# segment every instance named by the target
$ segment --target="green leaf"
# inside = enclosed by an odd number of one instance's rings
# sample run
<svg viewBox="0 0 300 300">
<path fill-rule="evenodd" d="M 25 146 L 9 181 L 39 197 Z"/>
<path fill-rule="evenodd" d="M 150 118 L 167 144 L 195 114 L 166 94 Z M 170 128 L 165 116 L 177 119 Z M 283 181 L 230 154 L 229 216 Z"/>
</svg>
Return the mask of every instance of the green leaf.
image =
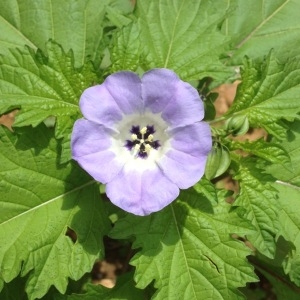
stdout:
<svg viewBox="0 0 300 300">
<path fill-rule="evenodd" d="M 70 159 L 70 148 L 69 144 L 71 129 L 75 120 L 80 116 L 78 104 L 81 93 L 86 88 L 92 85 L 96 78 L 91 65 L 87 64 L 79 69 L 73 67 L 74 60 L 72 52 L 66 54 L 59 45 L 52 43 L 47 43 L 47 56 L 45 56 L 39 51 L 35 54 L 29 48 L 23 51 L 16 49 L 11 51 L 11 55 L 0 58 L 0 113 L 4 113 L 10 109 L 18 107 L 22 109 L 17 116 L 14 126 L 24 126 L 29 125 L 36 126 L 50 116 L 55 116 L 57 120 L 55 134 L 57 139 L 64 138 L 63 144 L 62 163 Z"/>
<path fill-rule="evenodd" d="M 134 275 L 131 273 L 127 273 L 119 276 L 116 284 L 112 289 L 99 285 L 93 285 L 91 284 L 87 285 L 86 292 L 85 294 L 72 294 L 65 299 L 72 300 L 82 299 L 85 300 L 93 300 L 97 299 L 106 300 L 115 300 L 128 299 L 141 300 L 145 299 L 145 291 L 135 287 L 135 283 L 132 277 Z"/>
<path fill-rule="evenodd" d="M 279 199 L 278 200 L 280 205 L 279 216 L 279 221 L 281 225 L 281 230 L 277 233 L 294 244 L 295 248 L 286 258 L 284 265 L 285 272 L 289 274 L 291 280 L 300 286 L 300 227 L 300 221 L 299 217 L 300 211 L 299 201 L 300 197 L 300 121 L 295 121 L 290 127 L 291 131 L 288 139 L 282 143 L 282 146 L 286 148 L 291 158 L 291 162 L 273 165 L 266 170 L 278 179 L 274 184 L 274 186 L 279 192 Z"/>
<path fill-rule="evenodd" d="M 102 24 L 105 13 L 105 5 L 107 1 L 90 0 L 74 1 L 49 0 L 45 1 L 25 0 L 18 0 L 14 1 L 8 0 L 2 0 L 0 3 L 0 54 L 8 54 L 8 49 L 19 47 L 23 48 L 25 44 L 35 50 L 39 48 L 43 51 L 47 50 L 45 44 L 49 39 L 53 39 L 63 46 L 67 51 L 71 48 L 74 52 L 76 66 L 78 67 L 84 64 L 87 56 L 90 56 L 92 60 L 97 61 L 100 54 L 98 50 L 102 37 Z"/>
<path fill-rule="evenodd" d="M 6 284 L 5 284 L 4 288 L 0 293 L 0 299 L 3 300 L 27 300 L 29 299 L 26 293 L 25 289 L 27 277 L 21 277 L 19 276 L 10 282 Z M 65 300 L 62 295 L 58 293 L 56 289 L 53 287 L 51 287 L 47 294 L 40 299 L 45 300 Z"/>
<path fill-rule="evenodd" d="M 280 163 L 289 162 L 289 156 L 287 152 L 282 146 L 272 142 L 267 142 L 262 139 L 251 142 L 242 142 L 234 141 L 229 144 L 231 149 L 234 150 L 242 150 L 248 152 L 253 155 L 255 155 L 268 161 L 272 163 Z"/>
<path fill-rule="evenodd" d="M 22 276 L 29 275 L 26 285 L 26 290 L 30 300 L 42 297 L 53 284 L 61 293 L 65 293 L 68 277 L 77 280 L 86 272 L 90 270 L 95 260 L 102 256 L 104 252 L 101 238 L 109 229 L 108 222 L 103 203 L 100 197 L 98 185 L 80 168 L 75 164 L 58 165 L 56 156 L 57 142 L 53 136 L 53 130 L 41 125 L 34 129 L 25 127 L 19 138 L 7 130 L 1 128 L 0 161 L 1 165 L 0 176 L 0 204 L 1 208 L 0 223 L 0 240 L 5 242 L 0 243 L 0 265 L 1 275 L 6 282 L 10 282 L 21 272 Z M 73 229 L 77 234 L 71 234 Z"/>
<path fill-rule="evenodd" d="M 299 287 L 300 285 L 300 226 L 299 215 L 300 211 L 299 207 L 300 191 L 300 187 L 287 186 L 281 183 L 282 182 L 277 182 L 274 186 L 279 192 L 279 205 L 280 203 L 279 221 L 281 225 L 281 229 L 278 233 L 278 235 L 282 235 L 285 239 L 292 242 L 295 246 L 295 250 L 291 251 L 287 256 L 283 264 L 284 269 L 287 274 L 289 274 L 291 281 L 295 282 Z"/>
<path fill-rule="evenodd" d="M 131 19 L 123 15 L 118 9 L 114 8 L 115 7 L 106 6 L 106 8 L 107 18 L 116 26 L 120 28 L 131 23 Z"/>
<path fill-rule="evenodd" d="M 116 72 L 122 70 L 127 70 L 136 71 L 139 64 L 140 49 L 139 32 L 136 23 L 131 23 L 131 24 L 123 28 L 115 34 L 113 41 L 113 46 L 111 50 L 111 57 L 112 65 L 110 71 L 111 73 Z"/>
<path fill-rule="evenodd" d="M 135 1 L 131 0 L 108 0 L 109 5 L 116 11 L 123 15 L 127 15 L 131 13 L 132 13 L 133 10 L 135 5 Z"/>
<path fill-rule="evenodd" d="M 142 248 L 134 257 L 130 263 L 136 267 L 135 279 L 138 288 L 144 288 L 154 280 L 154 287 L 158 289 L 152 299 L 217 299 L 244 299 L 237 288 L 245 285 L 246 281 L 256 281 L 251 265 L 247 263 L 246 256 L 250 254 L 250 249 L 240 242 L 231 237 L 232 232 L 242 236 L 252 232 L 252 226 L 246 221 L 239 217 L 239 210 L 234 209 L 221 198 L 217 206 L 213 206 L 206 198 L 202 197 L 192 189 L 180 193 L 179 199 L 161 211 L 146 217 L 141 217 L 129 215 L 117 222 L 111 234 L 115 238 L 126 238 L 134 236 L 135 240 L 133 244 L 133 249 Z"/>
<path fill-rule="evenodd" d="M 218 13 L 218 6 L 213 5 L 212 1 L 184 0 L 168 0 L 164 1 L 146 0 L 137 1 L 137 10 L 136 14 L 138 18 L 142 54 L 145 68 L 149 69 L 157 67 L 164 67 L 174 70 L 182 79 L 186 80 L 199 79 L 208 76 L 218 79 L 222 79 L 227 78 L 233 71 L 221 63 L 219 59 L 222 53 L 224 53 L 227 41 L 224 35 L 220 31 L 218 24 L 225 18 L 224 13 Z"/>
<path fill-rule="evenodd" d="M 286 128 L 281 122 L 282 119 L 291 121 L 299 117 L 300 107 L 299 97 L 300 89 L 300 59 L 296 59 L 290 60 L 284 64 L 278 64 L 274 56 L 271 52 L 263 64 L 256 63 L 248 59 L 244 60 L 244 67 L 242 71 L 242 82 L 238 87 L 237 93 L 233 104 L 226 114 L 227 118 L 233 115 L 247 116 L 252 127 L 262 127 L 271 134 L 281 139 L 285 137 L 286 133 Z"/>
<path fill-rule="evenodd" d="M 250 158 L 243 158 L 238 161 L 239 166 L 237 174 L 234 178 L 239 181 L 240 191 L 234 204 L 245 208 L 244 218 L 250 221 L 256 229 L 255 233 L 252 233 L 246 237 L 253 245 L 256 248 L 263 254 L 268 257 L 273 258 L 275 253 L 275 236 L 279 230 L 278 215 L 278 209 L 279 209 L 276 190 L 270 185 L 274 180 L 271 176 L 264 174 L 262 169 L 259 169 L 256 163 L 256 159 Z"/>
<path fill-rule="evenodd" d="M 232 12 L 223 24 L 223 31 L 227 36 L 231 38 L 231 46 L 234 50 L 229 63 L 236 65 L 241 64 L 245 55 L 254 58 L 260 58 L 267 54 L 269 50 L 273 48 L 277 56 L 284 60 L 290 57 L 293 57 L 299 54 L 300 45 L 300 41 L 299 37 L 300 33 L 299 18 L 300 2 L 296 0 L 275 0 L 271 1 L 255 0 L 248 1 L 238 0 L 233 0 L 228 2 L 228 9 Z"/>
<path fill-rule="evenodd" d="M 217 191 L 214 185 L 208 180 L 204 177 L 203 177 L 200 182 L 199 182 L 193 186 L 194 189 L 199 193 L 200 193 L 208 199 L 213 204 L 217 203 L 218 199 Z"/>
<path fill-rule="evenodd" d="M 4 288 L 0 294 L 0 299 L 3 300 L 28 300 L 28 298 L 25 291 L 25 287 L 27 278 L 25 277 L 18 277 L 9 283 L 5 284 Z M 52 300 L 57 299 L 54 297 L 59 294 L 56 289 L 52 287 L 49 291 L 42 299 L 45 300 Z"/>
<path fill-rule="evenodd" d="M 275 273 L 268 273 L 263 270 L 261 270 L 261 271 L 271 283 L 273 287 L 276 297 L 277 300 L 299 300 L 300 296 L 300 289 L 295 286 L 291 285 L 289 281 L 287 280 L 283 280 L 283 278 L 279 276 Z"/>
<path fill-rule="evenodd" d="M 25 291 L 25 279 L 20 277 L 19 277 L 15 279 L 8 284 L 5 284 L 4 289 L 1 291 L 0 296 L 1 300 L 16 300 L 14 299 L 21 300 L 28 300 L 28 298 Z"/>
<path fill-rule="evenodd" d="M 291 283 L 288 277 L 284 272 L 281 266 L 282 260 L 282 256 L 286 254 L 286 251 L 290 248 L 287 242 L 283 238 L 279 238 L 277 242 L 277 248 L 276 255 L 274 260 L 267 259 L 267 258 L 261 255 L 257 255 L 256 257 L 251 257 L 250 261 L 260 273 L 261 273 L 269 280 L 272 285 L 272 289 L 276 295 L 276 299 L 281 300 L 298 300 L 300 296 L 300 288 L 295 285 Z"/>
<path fill-rule="evenodd" d="M 249 300 L 258 300 L 266 299 L 266 291 L 261 288 L 260 289 L 259 283 L 255 285 L 253 289 L 253 284 L 249 284 L 249 286 L 245 287 L 240 289 L 243 294 L 244 294 L 246 299 Z"/>
<path fill-rule="evenodd" d="M 286 150 L 290 157 L 290 161 L 286 162 L 282 162 L 269 166 L 267 171 L 279 180 L 276 182 L 281 181 L 281 184 L 291 188 L 297 190 L 298 186 L 300 189 L 300 121 L 296 121 L 289 126 L 290 130 L 289 130 L 287 139 L 280 144 Z"/>
</svg>

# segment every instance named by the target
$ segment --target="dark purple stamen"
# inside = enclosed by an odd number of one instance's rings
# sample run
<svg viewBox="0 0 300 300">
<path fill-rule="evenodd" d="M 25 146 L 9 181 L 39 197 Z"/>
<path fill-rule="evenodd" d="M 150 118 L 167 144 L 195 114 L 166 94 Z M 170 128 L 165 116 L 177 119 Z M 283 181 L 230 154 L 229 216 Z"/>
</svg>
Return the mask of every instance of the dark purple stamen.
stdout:
<svg viewBox="0 0 300 300">
<path fill-rule="evenodd" d="M 133 134 L 139 135 L 140 133 L 140 126 L 132 126 L 131 130 L 129 131 Z"/>
<path fill-rule="evenodd" d="M 156 150 L 161 146 L 158 140 L 151 142 L 150 144 L 152 147 L 153 148 Z"/>
<path fill-rule="evenodd" d="M 155 132 L 154 126 L 153 125 L 151 126 L 148 125 L 147 127 L 147 131 L 146 134 L 148 134 L 148 137 L 150 134 L 154 134 Z"/>
<path fill-rule="evenodd" d="M 139 151 L 138 156 L 141 158 L 146 159 L 148 155 L 146 151 L 142 152 L 143 151 Z"/>
<path fill-rule="evenodd" d="M 152 137 L 148 140 L 150 135 L 153 135 L 155 132 L 154 125 L 148 125 L 146 126 L 146 130 L 145 134 L 140 132 L 144 130 L 141 130 L 139 125 L 135 126 L 132 126 L 131 130 L 130 131 L 131 134 L 136 135 L 136 139 L 130 140 L 126 140 L 124 146 L 130 151 L 134 149 L 136 145 L 139 145 L 137 156 L 144 159 L 148 157 L 149 148 L 147 151 L 146 146 L 146 145 L 150 145 L 152 149 L 156 150 L 161 146 L 158 140 L 154 141 L 153 142 Z M 140 141 L 143 140 L 143 142 Z"/>
<path fill-rule="evenodd" d="M 136 142 L 137 141 L 133 141 L 127 140 L 126 139 L 125 144 L 124 146 L 129 150 L 133 150 L 131 149 L 135 146 Z"/>
</svg>

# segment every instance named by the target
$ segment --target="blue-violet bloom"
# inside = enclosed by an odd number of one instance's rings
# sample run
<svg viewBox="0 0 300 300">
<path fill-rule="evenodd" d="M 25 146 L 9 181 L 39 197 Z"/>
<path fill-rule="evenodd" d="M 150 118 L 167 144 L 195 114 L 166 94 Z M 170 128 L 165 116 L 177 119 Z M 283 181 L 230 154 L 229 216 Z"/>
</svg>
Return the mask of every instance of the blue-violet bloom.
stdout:
<svg viewBox="0 0 300 300">
<path fill-rule="evenodd" d="M 91 87 L 84 91 L 80 100 L 80 107 L 84 118 L 76 121 L 73 129 L 71 141 L 72 153 L 73 158 L 96 180 L 106 185 L 106 192 L 109 199 L 116 205 L 126 211 L 138 215 L 146 215 L 160 210 L 177 198 L 180 189 L 186 189 L 198 182 L 203 175 L 208 154 L 212 146 L 211 132 L 208 124 L 200 121 L 204 118 L 204 110 L 203 103 L 196 89 L 189 84 L 181 80 L 173 71 L 166 69 L 154 69 L 145 73 L 141 78 L 133 72 L 125 71 L 118 72 L 108 76 L 102 84 Z"/>
</svg>

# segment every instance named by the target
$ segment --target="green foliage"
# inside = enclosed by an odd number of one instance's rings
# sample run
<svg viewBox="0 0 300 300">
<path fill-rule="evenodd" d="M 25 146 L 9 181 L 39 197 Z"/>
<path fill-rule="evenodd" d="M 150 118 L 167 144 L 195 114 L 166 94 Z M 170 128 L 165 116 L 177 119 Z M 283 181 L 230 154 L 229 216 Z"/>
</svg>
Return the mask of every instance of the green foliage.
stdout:
<svg viewBox="0 0 300 300">
<path fill-rule="evenodd" d="M 111 59 L 112 61 L 111 72 L 114 72 L 122 70 L 127 70 L 136 71 L 139 64 L 140 49 L 139 32 L 136 23 L 131 23 L 131 24 L 123 28 L 114 36 L 113 47 L 111 51 Z"/>
<path fill-rule="evenodd" d="M 102 33 L 103 29 L 101 25 L 105 15 L 105 5 L 109 1 L 85 0 L 73 2 L 54 0 L 41 1 L 27 0 L 18 0 L 14 1 L 6 0 L 2 0 L 0 4 L 0 49 L 0 53 L 7 54 L 9 48 L 21 47 L 27 45 L 36 50 L 38 47 L 46 52 L 46 43 L 49 39 L 53 39 L 60 44 L 66 51 L 73 50 L 77 67 L 83 65 L 87 56 L 90 56 L 93 60 L 102 55 L 99 51 L 99 45 L 102 38 Z"/>
<path fill-rule="evenodd" d="M 300 2 L 296 0 L 253 1 L 169 0 L 138 0 L 135 8 L 132 0 L 93 0 L 65 1 L 1 0 L 0 8 L 0 114 L 18 109 L 13 132 L 0 127 L 0 281 L 1 299 L 122 299 L 243 299 L 240 288 L 258 279 L 253 271 L 253 266 L 269 280 L 278 299 L 298 299 L 300 283 L 300 128 L 300 47 L 298 17 Z M 206 175 L 194 187 L 182 192 L 177 200 L 163 210 L 146 217 L 130 216 L 106 201 L 104 186 L 100 186 L 76 164 L 70 160 L 70 138 L 74 121 L 81 117 L 78 103 L 83 90 L 102 81 L 105 76 L 120 70 L 131 70 L 141 74 L 150 68 L 165 67 L 174 70 L 182 79 L 191 81 L 198 88 L 205 103 L 206 117 L 212 127 L 215 146 L 207 162 Z M 133 241 L 134 254 L 131 263 L 136 269 L 119 277 L 113 289 L 87 284 L 88 278 L 82 276 L 91 270 L 94 262 L 104 256 L 103 236 L 108 234 L 117 239 L 126 239 L 127 245 Z M 215 119 L 215 94 L 210 92 L 213 86 L 240 75 L 241 81 L 233 104 L 225 115 Z M 267 133 L 267 138 L 244 142 L 245 134 L 253 128 L 263 128 Z M 220 179 L 230 174 L 237 183 L 234 191 L 219 189 L 227 185 Z M 243 288 L 248 299 L 264 297 L 265 292 Z M 110 220 L 115 224 L 111 233 Z M 241 73 L 235 67 L 242 64 Z"/>
<path fill-rule="evenodd" d="M 226 203 L 221 194 L 218 205 L 212 203 L 191 189 L 182 193 L 176 202 L 158 213 L 145 217 L 138 217 L 130 215 L 118 221 L 110 235 L 115 238 L 121 238 L 136 237 L 132 248 L 141 249 L 133 258 L 131 262 L 136 268 L 135 279 L 139 288 L 144 288 L 155 279 L 154 287 L 159 288 L 152 299 L 160 299 L 244 299 L 236 288 L 244 285 L 248 281 L 254 281 L 256 278 L 251 267 L 247 263 L 246 256 L 250 254 L 250 250 L 242 243 L 233 239 L 231 234 L 236 233 L 242 235 L 250 234 L 254 228 L 247 222 L 239 217 L 240 210 L 233 210 L 230 205 Z M 241 279 L 237 282 L 236 277 Z"/>
<path fill-rule="evenodd" d="M 291 160 L 290 162 L 275 164 L 268 168 L 268 172 L 269 172 L 278 179 L 274 184 L 274 186 L 279 192 L 278 196 L 279 196 L 280 209 L 279 214 L 279 221 L 281 225 L 281 230 L 277 233 L 286 239 L 286 240 L 291 242 L 296 247 L 287 256 L 283 264 L 285 272 L 288 273 L 292 281 L 296 283 L 297 286 L 300 286 L 300 274 L 299 270 L 300 258 L 300 217 L 299 219 L 300 180 L 300 122 L 298 121 L 290 126 L 290 132 L 289 139 L 285 141 L 283 145 L 287 150 L 290 156 Z"/>
<path fill-rule="evenodd" d="M 0 239 L 5 242 L 0 244 L 0 259 L 1 275 L 7 283 L 16 277 L 20 272 L 22 276 L 29 274 L 26 287 L 30 300 L 43 296 L 52 284 L 62 293 L 66 291 L 68 277 L 77 280 L 86 272 L 90 270 L 95 260 L 103 255 L 103 246 L 101 238 L 109 229 L 107 217 L 100 196 L 97 184 L 74 163 L 59 167 L 56 153 L 57 143 L 53 136 L 53 130 L 41 125 L 34 129 L 24 128 L 22 134 L 18 137 L 7 130 L 1 129 L 0 159 L 1 163 L 0 202 L 1 207 L 0 232 Z M 76 232 L 76 241 L 72 241 L 68 235 L 70 228 Z"/>
<path fill-rule="evenodd" d="M 218 202 L 218 198 L 217 191 L 212 183 L 204 177 L 204 178 L 200 179 L 202 180 L 195 185 L 194 184 L 194 189 L 199 193 L 200 193 L 204 196 L 212 203 L 216 203 Z"/>
<path fill-rule="evenodd" d="M 281 145 L 285 148 L 290 157 L 290 161 L 279 163 L 268 167 L 268 171 L 279 180 L 286 183 L 286 185 L 293 189 L 297 190 L 297 187 L 300 187 L 300 179 L 299 175 L 300 167 L 300 121 L 297 121 L 292 124 L 290 124 L 287 138 Z"/>
<path fill-rule="evenodd" d="M 270 273 L 266 272 L 262 272 L 267 278 L 270 282 L 274 288 L 274 292 L 277 298 L 277 300 L 298 300 L 300 295 L 300 289 L 295 286 L 291 286 L 289 282 L 287 281 L 282 281 L 282 278 L 272 277 Z"/>
<path fill-rule="evenodd" d="M 240 185 L 240 191 L 234 204 L 245 208 L 244 214 L 244 218 L 250 221 L 256 229 L 256 231 L 246 236 L 249 240 L 260 252 L 269 257 L 274 257 L 275 251 L 275 236 L 279 230 L 278 215 L 278 210 L 279 208 L 276 197 L 276 190 L 269 184 L 275 179 L 263 173 L 263 170 L 256 166 L 254 159 L 240 159 L 238 162 L 238 170 L 235 179 L 237 179 Z"/>
<path fill-rule="evenodd" d="M 286 132 L 286 126 L 282 123 L 282 119 L 292 121 L 296 118 L 299 118 L 300 108 L 298 99 L 300 90 L 300 62 L 298 58 L 292 59 L 283 64 L 278 63 L 272 51 L 262 65 L 249 59 L 244 59 L 244 66 L 242 70 L 242 82 L 238 88 L 234 103 L 226 114 L 228 116 L 236 115 L 243 116 L 247 116 L 252 127 L 262 127 L 269 133 L 281 139 L 285 138 Z"/>
<path fill-rule="evenodd" d="M 217 8 L 211 1 L 185 0 L 177 0 L 155 1 L 141 0 L 137 2 L 137 13 L 141 45 L 141 51 L 145 68 L 149 69 L 157 67 L 163 67 L 171 69 L 178 73 L 180 77 L 186 80 L 199 79 L 208 76 L 218 79 L 223 79 L 229 76 L 233 71 L 223 66 L 219 59 L 221 55 L 225 53 L 226 49 L 226 44 L 228 40 L 221 33 L 218 27 L 219 23 L 224 19 L 224 15 L 216 12 Z"/>
<path fill-rule="evenodd" d="M 100 285 L 93 285 L 91 284 L 87 285 L 87 290 L 85 294 L 71 295 L 66 298 L 68 300 L 76 300 L 78 299 L 89 300 L 99 299 L 106 300 L 133 299 L 139 300 L 146 299 L 146 294 L 144 290 L 139 289 L 135 287 L 135 283 L 133 280 L 131 273 L 127 273 L 119 277 L 119 278 L 116 284 L 112 289 L 106 288 Z"/>
<path fill-rule="evenodd" d="M 249 121 L 246 115 L 242 116 L 234 116 L 227 120 L 226 123 L 226 130 L 234 136 L 243 135 L 247 133 L 249 129 Z"/>
<path fill-rule="evenodd" d="M 70 149 L 69 144 L 70 136 L 70 132 L 74 122 L 80 115 L 78 104 L 80 95 L 84 89 L 90 86 L 96 81 L 96 77 L 91 65 L 88 64 L 78 70 L 73 67 L 74 60 L 72 51 L 66 54 L 58 44 L 51 42 L 47 44 L 47 57 L 40 50 L 35 54 L 29 49 L 21 50 L 17 49 L 11 51 L 9 56 L 4 56 L 0 61 L 0 112 L 3 113 L 13 108 L 21 108 L 21 109 L 13 126 L 24 126 L 29 125 L 36 126 L 50 116 L 56 117 L 56 139 L 64 138 L 62 158 L 62 163 L 70 159 Z"/>
<path fill-rule="evenodd" d="M 276 56 L 282 60 L 299 55 L 300 44 L 299 35 L 300 34 L 299 19 L 300 2 L 296 0 L 276 0 L 272 1 L 252 0 L 250 1 L 236 0 L 228 2 L 228 8 L 231 13 L 223 24 L 222 28 L 224 33 L 231 38 L 232 55 L 229 62 L 234 65 L 241 64 L 245 55 L 255 58 L 261 59 L 270 49 L 274 49 Z"/>
<path fill-rule="evenodd" d="M 261 139 L 251 142 L 241 142 L 235 141 L 230 144 L 231 149 L 235 149 L 233 150 L 239 149 L 255 155 L 258 157 L 263 158 L 263 159 L 272 163 L 280 163 L 289 162 L 289 156 L 285 148 L 277 144 L 278 143 L 267 142 L 262 139 Z"/>
<path fill-rule="evenodd" d="M 227 148 L 216 143 L 215 143 L 211 151 L 208 156 L 207 162 L 206 163 L 205 174 L 206 178 L 210 180 L 219 176 L 226 172 L 228 168 L 230 165 L 231 160 L 230 155 Z"/>
<path fill-rule="evenodd" d="M 253 290 L 252 285 L 249 287 L 241 288 L 242 293 L 244 294 L 247 300 L 251 300 L 266 299 L 266 292 L 260 288 L 258 286 L 258 288 Z"/>
<path fill-rule="evenodd" d="M 14 299 L 23 300 L 27 300 L 28 298 L 24 289 L 26 280 L 24 277 L 18 277 L 14 279 L 14 280 L 7 284 L 5 284 L 3 289 L 0 294 L 0 298 L 3 300 L 16 300 Z"/>
<path fill-rule="evenodd" d="M 282 264 L 285 259 L 287 254 L 293 249 L 292 243 L 286 241 L 280 236 L 277 241 L 276 246 L 277 247 L 275 256 L 272 260 L 265 257 L 259 254 L 255 257 L 250 258 L 251 263 L 255 266 L 257 270 L 265 276 L 273 286 L 273 291 L 278 299 L 287 300 L 285 299 L 293 300 L 299 299 L 300 293 L 300 288 L 291 282 L 286 274 L 282 268 Z"/>
<path fill-rule="evenodd" d="M 298 300 L 300 296 L 300 289 L 296 286 L 290 283 L 288 279 L 282 272 L 279 268 L 269 267 L 266 271 L 261 269 L 258 268 L 263 275 L 269 280 L 273 287 L 274 292 L 276 296 L 276 299 L 281 300 Z"/>
</svg>

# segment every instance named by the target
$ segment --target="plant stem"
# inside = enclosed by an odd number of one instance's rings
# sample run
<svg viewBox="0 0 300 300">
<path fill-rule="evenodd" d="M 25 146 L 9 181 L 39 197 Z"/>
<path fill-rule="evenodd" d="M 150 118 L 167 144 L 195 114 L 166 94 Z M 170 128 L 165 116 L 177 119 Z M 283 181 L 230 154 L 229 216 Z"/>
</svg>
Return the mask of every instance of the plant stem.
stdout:
<svg viewBox="0 0 300 300">
<path fill-rule="evenodd" d="M 227 118 L 223 116 L 218 118 L 217 118 L 211 121 L 209 121 L 206 123 L 213 124 L 214 124 L 222 121 L 226 119 Z"/>
</svg>

